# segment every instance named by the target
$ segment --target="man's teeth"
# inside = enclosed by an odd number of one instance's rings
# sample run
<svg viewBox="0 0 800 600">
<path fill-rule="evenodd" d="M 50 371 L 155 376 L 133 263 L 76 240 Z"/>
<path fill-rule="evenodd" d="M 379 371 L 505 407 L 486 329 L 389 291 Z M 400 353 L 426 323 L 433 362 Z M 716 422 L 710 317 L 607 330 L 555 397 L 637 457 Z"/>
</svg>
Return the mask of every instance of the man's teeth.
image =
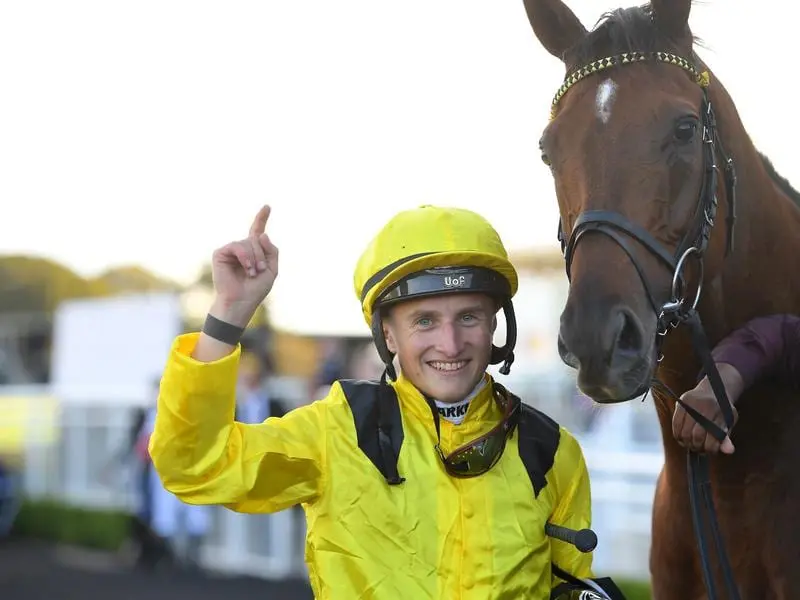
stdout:
<svg viewBox="0 0 800 600">
<path fill-rule="evenodd" d="M 466 361 L 445 362 L 443 361 L 432 361 L 428 364 L 437 370 L 446 371 L 455 371 L 462 368 L 466 365 Z"/>
</svg>

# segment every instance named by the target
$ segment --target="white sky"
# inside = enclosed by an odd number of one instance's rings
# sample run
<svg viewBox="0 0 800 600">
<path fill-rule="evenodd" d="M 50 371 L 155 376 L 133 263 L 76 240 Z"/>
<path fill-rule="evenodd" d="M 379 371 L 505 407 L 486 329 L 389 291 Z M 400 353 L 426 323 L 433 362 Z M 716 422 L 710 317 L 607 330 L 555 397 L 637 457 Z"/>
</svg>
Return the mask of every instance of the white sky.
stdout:
<svg viewBox="0 0 800 600">
<path fill-rule="evenodd" d="M 457 204 L 478 210 L 493 222 L 510 248 L 555 244 L 556 208 L 550 172 L 540 163 L 537 142 L 563 74 L 561 66 L 533 37 L 521 1 L 446 0 L 301 2 L 99 1 L 47 2 L 28 0 L 0 3 L 0 241 L 0 253 L 28 253 L 53 257 L 87 276 L 111 265 L 135 263 L 182 281 L 190 281 L 215 247 L 245 234 L 253 214 L 264 201 L 274 205 L 271 233 L 281 252 L 281 275 L 271 298 L 277 326 L 292 328 L 310 319 L 361 318 L 351 285 L 353 264 L 366 242 L 395 211 L 423 203 Z M 792 182 L 800 183 L 792 139 L 799 133 L 789 86 L 797 86 L 791 54 L 797 27 L 791 2 L 714 0 L 694 7 L 690 24 L 711 48 L 700 52 L 731 93 L 754 141 Z M 569 4 L 589 28 L 614 2 L 574 0 Z"/>
</svg>

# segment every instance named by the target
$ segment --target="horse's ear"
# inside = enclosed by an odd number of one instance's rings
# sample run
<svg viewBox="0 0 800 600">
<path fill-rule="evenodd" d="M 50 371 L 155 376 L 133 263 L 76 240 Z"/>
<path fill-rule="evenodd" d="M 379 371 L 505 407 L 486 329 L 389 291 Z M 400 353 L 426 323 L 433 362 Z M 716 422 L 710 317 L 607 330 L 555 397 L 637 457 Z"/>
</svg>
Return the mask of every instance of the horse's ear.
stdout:
<svg viewBox="0 0 800 600">
<path fill-rule="evenodd" d="M 680 39 L 688 33 L 688 21 L 691 8 L 692 0 L 651 0 L 654 22 L 662 33 L 673 39 Z"/>
<path fill-rule="evenodd" d="M 534 33 L 546 50 L 563 61 L 565 52 L 579 42 L 587 33 L 586 29 L 572 11 L 560 0 L 523 0 L 524 6 Z"/>
</svg>

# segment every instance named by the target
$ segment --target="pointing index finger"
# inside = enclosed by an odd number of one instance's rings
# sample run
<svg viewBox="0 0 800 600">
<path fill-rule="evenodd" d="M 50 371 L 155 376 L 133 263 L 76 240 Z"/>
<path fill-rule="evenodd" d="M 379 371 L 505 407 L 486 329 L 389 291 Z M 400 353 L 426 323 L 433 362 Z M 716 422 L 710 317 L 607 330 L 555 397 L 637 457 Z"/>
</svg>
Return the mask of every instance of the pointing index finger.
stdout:
<svg viewBox="0 0 800 600">
<path fill-rule="evenodd" d="M 264 205 L 257 214 L 250 229 L 250 236 L 257 237 L 265 232 L 266 226 L 271 210 L 270 205 Z"/>
</svg>

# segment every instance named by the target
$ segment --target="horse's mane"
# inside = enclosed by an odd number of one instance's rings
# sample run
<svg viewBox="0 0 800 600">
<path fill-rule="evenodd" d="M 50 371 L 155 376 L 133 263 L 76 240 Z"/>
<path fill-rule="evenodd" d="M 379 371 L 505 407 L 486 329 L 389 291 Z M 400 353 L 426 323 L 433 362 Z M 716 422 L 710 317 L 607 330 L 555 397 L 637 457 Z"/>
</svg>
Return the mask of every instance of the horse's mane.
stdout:
<svg viewBox="0 0 800 600">
<path fill-rule="evenodd" d="M 783 192 L 796 204 L 800 207 L 800 194 L 790 183 L 787 179 L 779 174 L 767 156 L 759 151 L 758 153 L 765 168 L 768 174 Z"/>
<path fill-rule="evenodd" d="M 657 29 L 652 18 L 652 9 L 650 3 L 638 6 L 616 9 L 603 14 L 589 33 L 574 47 L 570 50 L 570 58 L 578 65 L 583 65 L 606 56 L 632 51 L 649 52 L 664 50 L 664 37 Z M 778 174 L 771 162 L 762 152 L 758 153 L 768 173 L 781 190 L 800 207 L 800 192 L 794 189 L 787 179 Z M 693 35 L 693 45 L 702 46 L 702 40 Z M 697 56 L 692 53 L 690 59 L 695 60 Z"/>
</svg>

